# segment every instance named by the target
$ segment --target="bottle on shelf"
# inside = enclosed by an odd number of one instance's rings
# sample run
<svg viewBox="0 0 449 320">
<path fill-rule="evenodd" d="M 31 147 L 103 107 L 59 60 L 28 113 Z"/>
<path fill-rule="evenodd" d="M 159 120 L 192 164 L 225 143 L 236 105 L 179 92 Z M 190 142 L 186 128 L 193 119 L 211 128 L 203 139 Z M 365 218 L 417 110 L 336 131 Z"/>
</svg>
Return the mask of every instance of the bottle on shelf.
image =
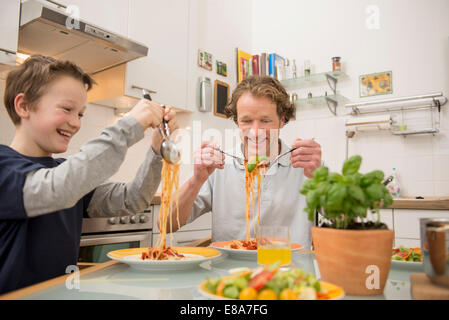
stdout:
<svg viewBox="0 0 449 320">
<path fill-rule="evenodd" d="M 387 181 L 386 187 L 390 193 L 393 198 L 399 198 L 400 194 L 400 186 L 397 173 L 396 168 L 393 168 L 392 171 L 391 175 L 388 177 L 386 181 Z"/>
<path fill-rule="evenodd" d="M 304 63 L 304 76 L 310 76 L 311 70 L 311 65 L 310 60 L 305 60 Z"/>
<path fill-rule="evenodd" d="M 292 78 L 297 78 L 297 71 L 295 59 L 293 59 L 292 66 Z"/>
</svg>

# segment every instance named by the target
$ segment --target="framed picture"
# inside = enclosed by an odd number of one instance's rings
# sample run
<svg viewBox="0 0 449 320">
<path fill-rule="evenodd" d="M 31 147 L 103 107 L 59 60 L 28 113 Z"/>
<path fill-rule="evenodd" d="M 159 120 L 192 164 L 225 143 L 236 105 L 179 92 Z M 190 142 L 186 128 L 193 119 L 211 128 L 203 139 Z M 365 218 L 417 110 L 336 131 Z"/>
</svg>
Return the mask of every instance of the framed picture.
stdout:
<svg viewBox="0 0 449 320">
<path fill-rule="evenodd" d="M 218 80 L 215 80 L 214 85 L 214 115 L 219 116 L 217 117 L 227 118 L 225 114 L 224 110 L 226 106 L 229 102 L 230 90 L 230 88 L 228 84 Z"/>
<path fill-rule="evenodd" d="M 363 75 L 360 76 L 359 83 L 360 97 L 366 97 L 380 95 L 389 94 L 393 94 L 392 81 L 392 71 L 385 71 L 385 72 Z"/>
<path fill-rule="evenodd" d="M 252 55 L 240 50 L 237 47 L 237 73 L 238 75 L 237 80 L 239 84 L 243 79 L 245 79 L 253 74 L 252 69 Z"/>
<path fill-rule="evenodd" d="M 216 62 L 217 70 L 217 74 L 221 75 L 226 77 L 227 75 L 227 67 L 226 63 L 222 62 L 217 60 Z"/>
<path fill-rule="evenodd" d="M 206 69 L 210 71 L 212 70 L 212 54 L 209 53 L 200 49 L 198 51 L 198 65 L 201 67 Z"/>
</svg>

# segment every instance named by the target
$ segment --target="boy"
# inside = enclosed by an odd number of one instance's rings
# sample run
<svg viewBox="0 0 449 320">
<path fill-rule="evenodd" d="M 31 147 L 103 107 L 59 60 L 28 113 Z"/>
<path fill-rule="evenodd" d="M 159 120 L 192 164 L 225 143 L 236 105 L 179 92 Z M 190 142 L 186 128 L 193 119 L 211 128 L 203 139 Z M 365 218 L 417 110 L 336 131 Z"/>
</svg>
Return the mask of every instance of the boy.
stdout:
<svg viewBox="0 0 449 320">
<path fill-rule="evenodd" d="M 225 156 L 215 149 L 218 145 L 208 142 L 203 142 L 201 149 L 194 153 L 194 175 L 179 189 L 179 218 L 181 226 L 212 210 L 212 241 L 245 240 L 246 226 L 245 167 L 236 159 L 226 156 L 226 160 L 229 165 L 225 166 Z M 231 102 L 225 109 L 228 118 L 232 118 L 238 127 L 242 143 L 229 153 L 241 158 L 250 159 L 252 155 L 267 155 L 271 161 L 278 155 L 291 149 L 279 137 L 280 131 L 295 115 L 295 107 L 289 100 L 289 96 L 279 81 L 269 76 L 254 76 L 243 80 L 233 92 Z M 315 170 L 321 166 L 321 147 L 316 141 L 296 139 L 291 148 L 297 148 L 288 156 L 284 156 L 268 170 L 261 184 L 261 225 L 286 225 L 291 227 L 291 241 L 303 245 L 306 250 L 311 246 L 310 223 L 304 210 L 306 198 L 298 192 L 306 178 L 310 178 Z M 256 214 L 251 218 L 250 227 L 251 233 L 258 219 L 258 211 L 256 205 Z M 259 201 L 256 194 L 255 204 Z M 177 212 L 172 211 L 173 218 Z"/>
<path fill-rule="evenodd" d="M 4 104 L 15 126 L 15 134 L 10 146 L 0 145 L 0 294 L 65 274 L 67 266 L 77 264 L 81 232 L 82 218 L 115 215 L 125 215 L 142 211 L 147 208 L 160 182 L 162 164 L 159 152 L 162 140 L 159 133 L 152 134 L 152 145 L 134 180 L 128 184 L 104 182 L 118 170 L 124 159 L 127 149 L 144 137 L 144 132 L 148 127 L 156 128 L 165 117 L 172 131 L 177 128 L 174 111 L 169 107 L 163 110 L 158 103 L 142 100 L 124 117 L 103 131 L 99 137 L 84 144 L 79 152 L 66 160 L 52 158 L 52 154 L 65 152 L 71 139 L 80 128 L 88 91 L 94 81 L 77 66 L 67 61 L 58 61 L 52 58 L 36 55 L 31 57 L 22 65 L 8 74 L 5 87 Z"/>
</svg>

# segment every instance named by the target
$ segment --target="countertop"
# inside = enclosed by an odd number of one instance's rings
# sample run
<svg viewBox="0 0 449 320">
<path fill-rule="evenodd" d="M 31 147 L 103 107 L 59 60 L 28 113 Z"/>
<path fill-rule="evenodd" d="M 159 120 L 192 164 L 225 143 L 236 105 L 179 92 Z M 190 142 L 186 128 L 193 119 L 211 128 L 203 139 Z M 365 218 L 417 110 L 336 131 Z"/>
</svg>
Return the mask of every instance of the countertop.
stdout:
<svg viewBox="0 0 449 320">
<path fill-rule="evenodd" d="M 106 300 L 110 299 L 119 300 L 133 299 L 156 300 L 203 300 L 208 299 L 199 292 L 198 287 L 201 282 L 209 278 L 227 275 L 230 268 L 245 267 L 253 268 L 257 267 L 257 261 L 232 259 L 225 254 L 215 260 L 205 262 L 193 269 L 180 271 L 140 271 L 132 268 L 125 264 L 112 260 L 80 271 L 78 288 L 72 285 L 69 277 L 73 277 L 73 274 L 66 275 L 0 296 L 0 299 L 51 300 Z M 387 283 L 383 294 L 374 296 L 345 296 L 344 299 L 385 300 L 402 299 L 411 300 L 410 274 L 424 271 L 401 267 L 400 269 L 392 264 Z M 309 251 L 292 253 L 292 259 L 296 267 L 303 268 L 320 278 L 314 254 Z"/>
<path fill-rule="evenodd" d="M 416 199 L 416 196 L 412 197 L 406 197 L 394 199 L 393 204 L 388 208 L 397 209 L 411 209 L 434 210 L 449 210 L 449 197 L 422 196 L 423 199 Z M 156 205 L 160 205 L 161 201 L 161 193 L 156 193 L 152 200 L 151 204 Z"/>
<path fill-rule="evenodd" d="M 153 198 L 151 202 L 152 205 L 160 205 L 161 203 L 161 195 L 160 193 L 156 193 Z"/>
<path fill-rule="evenodd" d="M 418 197 L 406 197 L 394 199 L 393 204 L 388 208 L 399 209 L 415 209 L 438 210 L 449 210 L 449 197 L 422 196 L 423 199 L 415 199 Z"/>
</svg>

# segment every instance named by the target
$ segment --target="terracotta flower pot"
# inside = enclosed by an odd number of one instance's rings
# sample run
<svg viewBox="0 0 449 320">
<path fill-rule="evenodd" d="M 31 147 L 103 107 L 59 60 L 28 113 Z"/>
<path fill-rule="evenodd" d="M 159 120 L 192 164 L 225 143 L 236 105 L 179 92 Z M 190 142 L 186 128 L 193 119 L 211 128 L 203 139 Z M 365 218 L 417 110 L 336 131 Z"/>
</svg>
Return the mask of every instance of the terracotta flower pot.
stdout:
<svg viewBox="0 0 449 320">
<path fill-rule="evenodd" d="M 351 295 L 377 295 L 383 292 L 390 268 L 394 235 L 394 230 L 347 230 L 328 228 L 312 227 L 312 236 L 315 254 L 322 280 L 338 285 L 344 288 L 346 294 Z"/>
</svg>

